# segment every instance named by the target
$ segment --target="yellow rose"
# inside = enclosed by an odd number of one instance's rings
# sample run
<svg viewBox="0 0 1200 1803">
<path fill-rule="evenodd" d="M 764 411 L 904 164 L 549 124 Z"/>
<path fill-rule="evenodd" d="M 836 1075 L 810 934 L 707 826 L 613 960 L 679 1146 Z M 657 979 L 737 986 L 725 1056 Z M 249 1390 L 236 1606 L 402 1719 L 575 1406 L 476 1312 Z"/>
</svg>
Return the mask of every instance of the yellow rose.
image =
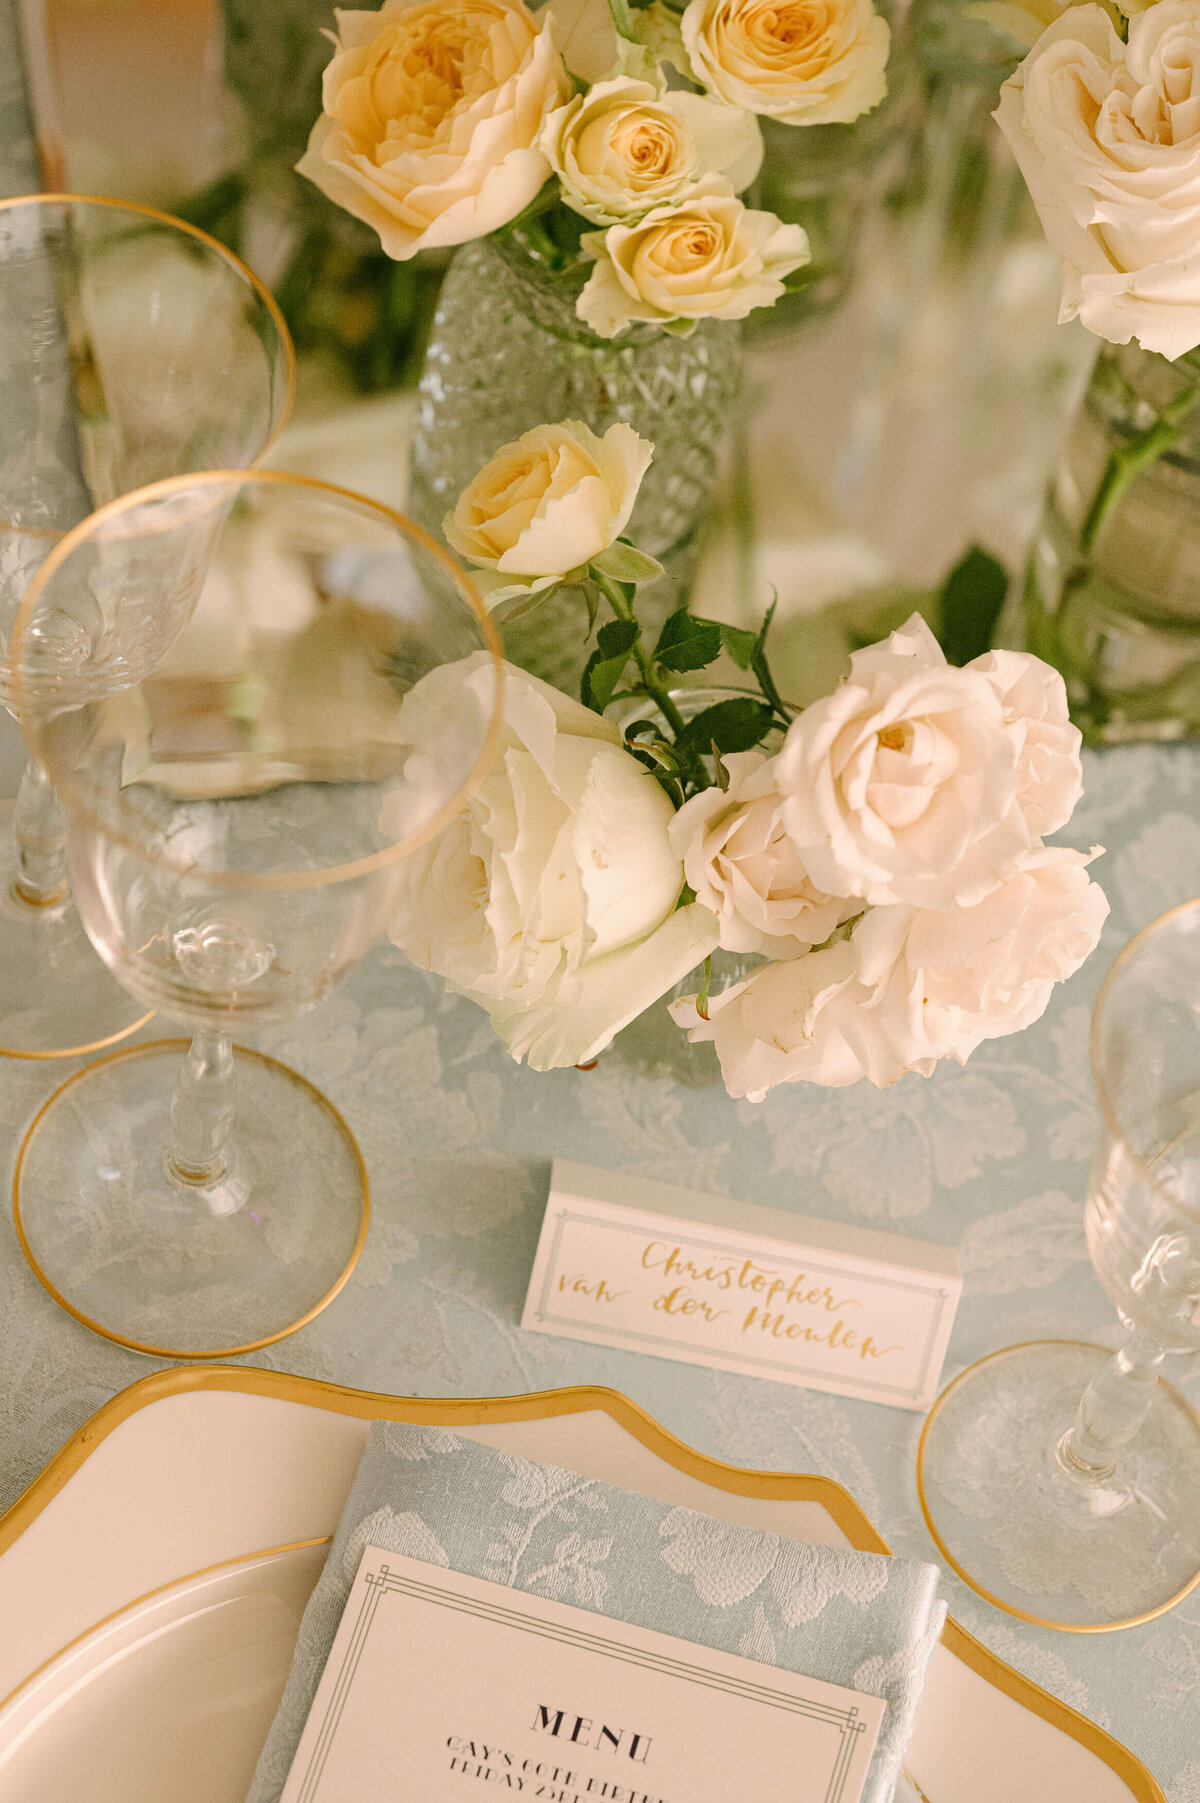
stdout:
<svg viewBox="0 0 1200 1803">
<path fill-rule="evenodd" d="M 569 83 L 546 22 L 540 28 L 520 0 L 388 0 L 380 12 L 338 11 L 337 50 L 323 77 L 323 108 L 298 169 L 333 201 L 377 231 L 386 254 L 401 261 L 429 247 L 457 245 L 485 235 L 512 220 L 533 199 L 551 172 L 538 140 L 547 117 L 569 94 Z"/>
<path fill-rule="evenodd" d="M 596 266 L 577 303 L 577 315 L 600 337 L 613 338 L 631 322 L 743 318 L 755 307 L 772 304 L 782 293 L 784 277 L 810 260 L 809 242 L 801 226 L 782 224 L 773 214 L 745 208 L 728 183 L 712 179 L 675 207 L 659 207 L 634 226 L 613 225 L 604 233 L 584 234 L 582 244 L 596 256 Z"/>
<path fill-rule="evenodd" d="M 725 173 L 737 190 L 746 186 L 757 174 L 762 155 L 761 133 L 754 115 L 692 93 L 663 91 L 651 81 L 620 77 L 599 83 L 552 113 L 543 132 L 542 147 L 559 177 L 565 202 L 598 225 L 638 219 L 654 207 L 680 199 L 705 173 Z"/>
<path fill-rule="evenodd" d="M 485 582 L 491 604 L 546 587 L 599 555 L 616 541 L 628 521 L 654 448 L 625 423 L 613 424 L 601 438 L 579 421 L 540 426 L 499 449 L 463 492 L 442 526 L 449 545 L 473 563 L 508 579 L 505 587 Z"/>
<path fill-rule="evenodd" d="M 887 92 L 886 69 L 890 46 L 890 27 L 867 0 L 689 0 L 680 27 L 695 79 L 727 103 L 795 125 L 849 122 L 878 105 Z"/>
</svg>

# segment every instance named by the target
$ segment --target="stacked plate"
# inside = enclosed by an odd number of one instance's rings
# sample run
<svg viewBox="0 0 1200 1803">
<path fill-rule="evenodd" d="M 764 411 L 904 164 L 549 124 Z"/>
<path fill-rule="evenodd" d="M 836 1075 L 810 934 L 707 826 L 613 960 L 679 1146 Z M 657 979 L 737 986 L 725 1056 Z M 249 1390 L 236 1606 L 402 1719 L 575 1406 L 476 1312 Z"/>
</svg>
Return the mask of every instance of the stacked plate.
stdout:
<svg viewBox="0 0 1200 1803">
<path fill-rule="evenodd" d="M 847 1492 L 827 1478 L 743 1471 L 697 1455 L 613 1391 L 576 1389 L 515 1398 L 441 1402 L 370 1395 L 268 1371 L 214 1367 L 157 1373 L 114 1398 L 63 1450 L 0 1524 L 0 1800 L 15 1803 L 242 1803 L 286 1676 L 301 1615 L 348 1492 L 371 1418 L 440 1424 L 512 1451 L 721 1516 L 815 1541 L 889 1550 Z M 913 1794 L 933 1803 L 1051 1803 L 1084 1796 L 1091 1803 L 1166 1803 L 1162 1791 L 1139 1761 L 1104 1732 L 1002 1663 L 951 1621 L 935 1656 L 907 1763 Z"/>
</svg>

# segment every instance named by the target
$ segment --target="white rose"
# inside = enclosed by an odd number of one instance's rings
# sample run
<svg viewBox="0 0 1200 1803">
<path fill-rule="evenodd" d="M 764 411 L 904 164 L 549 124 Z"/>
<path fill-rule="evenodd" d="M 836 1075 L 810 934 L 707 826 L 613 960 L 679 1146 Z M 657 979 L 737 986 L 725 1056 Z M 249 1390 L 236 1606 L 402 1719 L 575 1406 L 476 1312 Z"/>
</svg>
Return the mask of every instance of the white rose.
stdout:
<svg viewBox="0 0 1200 1803">
<path fill-rule="evenodd" d="M 542 148 L 559 177 L 565 202 L 595 223 L 606 225 L 639 219 L 655 207 L 681 199 L 707 172 L 725 174 L 736 191 L 745 187 L 757 174 L 762 158 L 761 134 L 755 116 L 687 92 L 667 93 L 652 81 L 622 77 L 598 83 L 551 114 L 542 134 Z"/>
<path fill-rule="evenodd" d="M 577 303 L 577 315 L 601 337 L 613 338 L 633 321 L 669 322 L 673 320 L 742 319 L 756 307 L 772 304 L 783 292 L 784 277 L 810 260 L 809 240 L 800 226 L 782 224 L 773 214 L 748 209 L 738 200 L 728 182 L 711 177 L 676 206 L 656 208 L 634 226 L 613 225 L 604 233 L 585 234 L 581 242 L 598 261 Z"/>
<path fill-rule="evenodd" d="M 777 783 L 785 798 L 784 823 L 814 881 L 829 893 L 861 897 L 872 904 L 907 903 L 936 909 L 975 903 L 1012 872 L 1038 838 L 1035 825 L 1063 794 L 1057 777 L 1043 798 L 1030 763 L 1034 748 L 1024 721 L 1011 715 L 1003 684 L 992 670 L 950 667 L 923 619 L 915 614 L 899 632 L 851 657 L 849 678 L 832 693 L 809 706 L 791 725 L 777 761 Z"/>
<path fill-rule="evenodd" d="M 887 92 L 886 68 L 890 49 L 890 27 L 867 0 L 691 0 L 682 15 L 682 36 L 696 81 L 728 103 L 795 125 L 849 122 L 878 105 Z"/>
<path fill-rule="evenodd" d="M 486 587 L 489 604 L 548 587 L 613 545 L 627 524 L 654 447 L 625 422 L 612 425 L 601 438 L 579 421 L 539 426 L 500 448 L 474 478 L 442 523 L 448 544 L 473 563 L 498 574 Z"/>
<path fill-rule="evenodd" d="M 672 1005 L 672 1014 L 693 1040 L 713 1041 L 729 1093 L 757 1101 L 778 1082 L 805 1082 L 842 1087 L 863 1075 L 878 1087 L 888 1087 L 909 1071 L 928 1076 L 942 1056 L 963 1062 L 981 1041 L 1021 1030 L 1042 1015 L 1055 985 L 1075 972 L 1095 948 L 1109 907 L 1101 889 L 1085 875 L 1089 856 L 1064 848 L 1037 847 L 1014 875 L 976 906 L 946 912 L 893 906 L 870 909 L 854 928 L 852 939 L 789 962 L 765 966 L 741 984 L 709 1001 L 709 1021 L 701 1020 L 693 997 Z"/>
<path fill-rule="evenodd" d="M 1029 187 L 1049 243 L 1065 259 L 1061 319 L 1079 317 L 1089 330 L 1117 344 L 1136 338 L 1143 347 L 1175 359 L 1200 342 L 1200 0 L 1162 0 L 1130 21 L 1128 43 L 1123 44 L 1100 5 L 1073 7 L 1048 26 L 1020 67 L 1003 85 L 996 117 Z"/>
<path fill-rule="evenodd" d="M 944 912 L 898 907 L 871 910 L 855 928 L 853 940 L 857 956 L 857 1006 L 839 1010 L 838 1025 L 872 1083 L 884 1088 L 910 1069 L 927 1076 L 941 1057 L 951 1056 L 961 1065 L 980 1042 L 1022 1030 L 1043 1014 L 1055 984 L 1074 974 L 1094 949 L 1109 911 L 1107 899 L 1083 868 L 1098 851 L 1086 855 L 1063 847 L 1040 847 L 1031 852 L 1017 872 L 976 906 Z"/>
<path fill-rule="evenodd" d="M 1065 826 L 1082 794 L 1081 732 L 1070 722 L 1065 684 L 1060 673 L 1030 654 L 995 649 L 974 660 L 966 668 L 984 673 L 1001 699 L 1006 722 L 1021 731 L 1023 739 L 1019 763 L 1018 805 L 1033 835 L 1048 835 Z"/>
<path fill-rule="evenodd" d="M 863 1074 L 861 1063 L 840 1032 L 836 1003 L 847 989 L 854 989 L 855 956 L 851 942 L 842 942 L 788 961 L 766 964 L 744 981 L 709 999 L 706 1019 L 699 1014 L 695 995 L 669 1005 L 672 1016 L 693 1043 L 712 1042 L 718 1055 L 728 1094 L 758 1102 L 779 1083 L 808 1082 L 829 1088 L 854 1084 Z"/>
<path fill-rule="evenodd" d="M 695 904 L 676 910 L 684 872 L 667 839 L 672 807 L 655 779 L 625 750 L 616 726 L 524 672 L 506 666 L 502 732 L 495 761 L 455 820 L 399 866 L 389 936 L 419 967 L 435 971 L 485 1008 L 511 1052 L 538 1070 L 584 1062 L 597 1055 L 619 1030 L 703 960 L 717 943 L 714 915 Z M 485 653 L 430 672 L 407 696 L 400 716 L 404 730 L 433 767 L 454 754 L 455 697 L 464 687 L 490 692 L 492 669 Z"/>
<path fill-rule="evenodd" d="M 538 141 L 547 116 L 566 98 L 570 86 L 547 24 L 540 28 L 520 0 L 387 0 L 380 12 L 338 11 L 337 49 L 323 77 L 323 110 L 297 168 L 336 203 L 377 231 L 385 254 L 403 261 L 422 249 L 457 245 L 487 234 L 512 220 L 533 199 L 551 173 Z"/>
<path fill-rule="evenodd" d="M 823 942 L 846 917 L 861 910 L 862 904 L 828 896 L 813 883 L 782 823 L 782 800 L 774 780 L 774 762 L 757 751 L 728 755 L 724 761 L 730 780 L 726 792 L 715 786 L 695 794 L 675 815 L 668 830 L 671 846 L 682 858 L 686 880 L 699 902 L 713 911 L 720 923 L 720 945 L 728 950 L 790 959 Z"/>
</svg>

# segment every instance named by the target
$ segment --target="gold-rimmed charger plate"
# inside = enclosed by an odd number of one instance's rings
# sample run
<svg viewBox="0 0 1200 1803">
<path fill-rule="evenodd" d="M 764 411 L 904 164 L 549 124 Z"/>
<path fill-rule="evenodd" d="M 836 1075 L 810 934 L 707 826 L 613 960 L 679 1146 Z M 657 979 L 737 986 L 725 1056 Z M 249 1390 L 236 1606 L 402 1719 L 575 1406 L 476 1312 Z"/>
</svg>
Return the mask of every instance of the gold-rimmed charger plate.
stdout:
<svg viewBox="0 0 1200 1803">
<path fill-rule="evenodd" d="M 381 1417 L 448 1426 L 503 1446 L 718 1514 L 810 1538 L 884 1552 L 890 1549 L 851 1496 L 834 1481 L 817 1476 L 745 1470 L 711 1459 L 678 1441 L 629 1400 L 612 1391 L 585 1387 L 501 1399 L 433 1400 L 381 1396 L 260 1369 L 195 1367 L 154 1374 L 112 1399 L 67 1444 L 0 1523 L 0 1620 L 22 1623 L 0 1646 L 0 1697 L 11 1692 L 76 1638 L 137 1597 L 208 1567 L 331 1533 L 351 1482 L 368 1420 Z M 1104 1731 L 1003 1663 L 952 1620 L 936 1656 L 907 1763 L 931 1803 L 1057 1803 L 1079 1794 L 1093 1803 L 1166 1803 L 1163 1791 L 1142 1763 Z M 73 1585 L 48 1585 L 46 1572 L 67 1557 Z"/>
</svg>

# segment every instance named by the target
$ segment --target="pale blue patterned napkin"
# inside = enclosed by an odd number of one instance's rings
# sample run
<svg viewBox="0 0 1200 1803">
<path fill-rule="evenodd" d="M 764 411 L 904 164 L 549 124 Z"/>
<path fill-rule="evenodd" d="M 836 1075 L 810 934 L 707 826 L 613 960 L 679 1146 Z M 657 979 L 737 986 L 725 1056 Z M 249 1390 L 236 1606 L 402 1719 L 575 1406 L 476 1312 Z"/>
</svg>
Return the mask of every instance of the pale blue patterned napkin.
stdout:
<svg viewBox="0 0 1200 1803">
<path fill-rule="evenodd" d="M 289 1680 L 254 1778 L 248 1803 L 277 1803 L 365 1547 L 376 1547 L 884 1698 L 887 1706 L 862 1803 L 889 1803 L 929 1663 L 945 1617 L 933 1565 L 818 1545 L 731 1523 L 508 1454 L 440 1429 L 375 1422 L 326 1564 L 304 1615 Z"/>
</svg>

